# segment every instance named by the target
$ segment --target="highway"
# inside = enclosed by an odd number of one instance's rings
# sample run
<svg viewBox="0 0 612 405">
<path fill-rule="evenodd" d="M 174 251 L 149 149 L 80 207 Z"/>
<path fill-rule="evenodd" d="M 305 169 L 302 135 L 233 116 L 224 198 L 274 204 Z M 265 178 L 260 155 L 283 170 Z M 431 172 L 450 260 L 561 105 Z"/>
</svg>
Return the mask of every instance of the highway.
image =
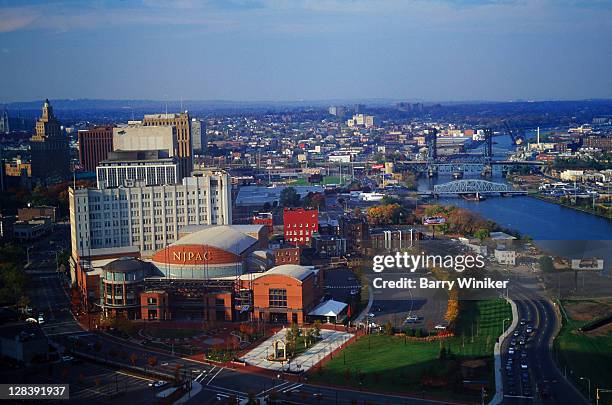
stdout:
<svg viewBox="0 0 612 405">
<path fill-rule="evenodd" d="M 588 403 L 578 390 L 569 382 L 565 378 L 557 368 L 553 358 L 552 343 L 560 325 L 560 321 L 552 302 L 538 292 L 534 279 L 523 279 L 520 285 L 515 282 L 509 292 L 510 298 L 516 303 L 519 317 L 519 322 L 515 330 L 502 344 L 502 362 L 504 381 L 504 404 L 530 404 L 534 403 L 551 404 L 571 404 L 576 405 Z M 509 350 L 512 346 L 514 354 L 510 355 Z M 508 358 L 512 358 L 512 364 L 508 363 Z M 534 331 L 527 333 L 530 326 Z"/>
</svg>

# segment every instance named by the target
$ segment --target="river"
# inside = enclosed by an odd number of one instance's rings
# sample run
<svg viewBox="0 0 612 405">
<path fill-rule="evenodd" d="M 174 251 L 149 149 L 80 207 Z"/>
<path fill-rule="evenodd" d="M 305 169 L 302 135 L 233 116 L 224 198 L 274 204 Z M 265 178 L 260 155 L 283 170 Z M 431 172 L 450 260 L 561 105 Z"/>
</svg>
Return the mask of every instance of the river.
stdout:
<svg viewBox="0 0 612 405">
<path fill-rule="evenodd" d="M 553 254 L 569 257 L 603 257 L 608 263 L 612 264 L 612 221 L 550 203 L 527 196 L 515 197 L 491 197 L 483 201 L 477 202 L 467 201 L 460 198 L 453 198 L 441 199 L 439 203 L 450 204 L 468 209 L 481 215 L 485 218 L 494 221 L 502 227 L 515 230 L 534 239 L 540 247 L 549 251 Z M 494 153 L 500 158 L 512 147 L 509 137 L 495 137 Z M 436 183 L 443 183 L 454 180 L 448 177 L 439 177 L 432 179 L 423 178 L 419 179 L 419 190 L 431 190 Z M 505 182 L 502 177 L 490 179 L 497 182 Z"/>
</svg>

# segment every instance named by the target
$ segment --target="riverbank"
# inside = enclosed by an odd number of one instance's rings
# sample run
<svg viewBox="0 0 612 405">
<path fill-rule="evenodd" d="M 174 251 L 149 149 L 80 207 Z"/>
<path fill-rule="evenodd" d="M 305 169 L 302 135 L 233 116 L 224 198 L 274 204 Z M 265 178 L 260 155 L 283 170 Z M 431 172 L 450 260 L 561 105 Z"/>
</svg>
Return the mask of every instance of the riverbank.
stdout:
<svg viewBox="0 0 612 405">
<path fill-rule="evenodd" d="M 542 195 L 538 193 L 528 195 L 531 197 L 567 208 L 571 209 L 602 218 L 609 220 L 612 220 L 612 208 L 607 209 L 607 214 L 600 213 L 589 206 L 580 206 L 571 204 L 563 203 L 560 198 L 547 197 Z"/>
</svg>

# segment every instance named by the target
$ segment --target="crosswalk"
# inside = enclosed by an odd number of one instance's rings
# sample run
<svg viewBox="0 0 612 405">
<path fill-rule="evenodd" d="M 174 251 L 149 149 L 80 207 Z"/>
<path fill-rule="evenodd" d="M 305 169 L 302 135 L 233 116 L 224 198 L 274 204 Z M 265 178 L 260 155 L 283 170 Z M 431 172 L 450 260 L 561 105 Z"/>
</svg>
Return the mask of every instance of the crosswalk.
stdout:
<svg viewBox="0 0 612 405">
<path fill-rule="evenodd" d="M 256 396 L 264 396 L 269 394 L 274 391 L 278 393 L 286 394 L 295 390 L 303 386 L 303 383 L 297 383 L 290 381 L 286 381 L 268 389 L 262 391 Z"/>
</svg>

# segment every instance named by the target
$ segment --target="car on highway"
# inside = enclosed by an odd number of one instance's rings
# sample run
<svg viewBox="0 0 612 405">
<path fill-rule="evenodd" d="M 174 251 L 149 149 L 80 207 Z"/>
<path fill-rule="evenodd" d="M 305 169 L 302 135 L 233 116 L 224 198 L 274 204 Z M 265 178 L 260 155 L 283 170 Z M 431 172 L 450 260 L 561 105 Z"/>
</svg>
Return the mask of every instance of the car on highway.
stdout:
<svg viewBox="0 0 612 405">
<path fill-rule="evenodd" d="M 530 333 L 529 334 L 533 332 L 533 328 L 531 327 L 527 327 L 526 329 L 526 333 Z"/>
<path fill-rule="evenodd" d="M 511 355 L 513 355 L 515 352 L 514 348 L 510 347 L 508 350 L 508 354 Z"/>
<path fill-rule="evenodd" d="M 520 368 L 524 370 L 528 369 L 528 365 L 527 364 L 523 362 L 520 367 L 522 367 Z"/>
<path fill-rule="evenodd" d="M 61 361 L 64 362 L 70 362 L 74 361 L 74 357 L 69 355 L 64 355 L 61 357 Z"/>
<path fill-rule="evenodd" d="M 148 386 L 157 388 L 162 387 L 167 384 L 167 382 L 162 380 L 157 380 L 159 381 L 155 381 L 149 382 Z"/>
<path fill-rule="evenodd" d="M 407 323 L 414 323 L 418 322 L 419 319 L 418 316 L 412 315 L 408 315 L 405 321 Z"/>
<path fill-rule="evenodd" d="M 439 324 L 435 326 L 434 329 L 439 330 L 446 330 L 447 328 L 446 326 Z"/>
<path fill-rule="evenodd" d="M 519 336 L 519 332 L 517 331 L 516 330 L 513 334 L 514 337 L 518 337 Z"/>
<path fill-rule="evenodd" d="M 38 320 L 37 318 L 38 324 L 44 324 L 45 320 L 44 319 L 44 315 L 43 313 L 39 313 L 38 316 Z"/>
</svg>

